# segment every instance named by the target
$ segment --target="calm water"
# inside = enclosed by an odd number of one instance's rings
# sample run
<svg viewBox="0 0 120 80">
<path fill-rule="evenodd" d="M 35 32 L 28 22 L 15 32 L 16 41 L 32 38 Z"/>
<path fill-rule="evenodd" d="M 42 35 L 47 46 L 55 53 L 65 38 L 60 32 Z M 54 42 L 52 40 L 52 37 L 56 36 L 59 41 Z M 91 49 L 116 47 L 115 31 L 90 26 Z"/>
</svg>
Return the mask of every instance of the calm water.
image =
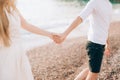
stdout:
<svg viewBox="0 0 120 80">
<path fill-rule="evenodd" d="M 18 0 L 18 7 L 25 18 L 30 22 L 31 22 L 31 23 L 43 28 L 49 28 L 62 26 L 66 26 L 75 16 L 79 14 L 80 10 L 80 9 L 73 7 L 72 7 L 69 5 L 65 5 L 59 2 L 55 2 L 58 0 L 54 1 L 56 0 Z"/>
</svg>

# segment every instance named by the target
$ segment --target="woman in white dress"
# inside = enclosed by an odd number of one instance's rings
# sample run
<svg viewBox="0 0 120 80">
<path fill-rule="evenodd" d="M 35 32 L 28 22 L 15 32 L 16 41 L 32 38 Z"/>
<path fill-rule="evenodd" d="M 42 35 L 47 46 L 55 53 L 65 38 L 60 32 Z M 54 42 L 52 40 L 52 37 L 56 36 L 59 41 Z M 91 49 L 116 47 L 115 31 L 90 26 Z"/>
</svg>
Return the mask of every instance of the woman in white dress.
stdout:
<svg viewBox="0 0 120 80">
<path fill-rule="evenodd" d="M 46 36 L 50 38 L 54 37 L 53 36 L 52 33 L 50 33 L 46 31 L 40 29 L 26 22 L 24 18 L 21 16 L 19 12 L 16 8 L 15 4 L 15 0 L 0 0 L 0 80 L 34 80 L 29 62 L 24 50 L 22 48 L 20 36 L 19 29 L 22 27 L 27 30 L 33 33 L 40 35 Z"/>
</svg>

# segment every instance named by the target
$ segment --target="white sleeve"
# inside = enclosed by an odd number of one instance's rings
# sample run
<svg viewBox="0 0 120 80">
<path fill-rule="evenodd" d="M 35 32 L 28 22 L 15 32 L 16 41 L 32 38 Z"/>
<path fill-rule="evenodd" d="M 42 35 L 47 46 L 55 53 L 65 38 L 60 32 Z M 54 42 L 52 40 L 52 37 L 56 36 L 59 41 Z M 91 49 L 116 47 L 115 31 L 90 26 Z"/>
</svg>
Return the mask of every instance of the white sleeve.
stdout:
<svg viewBox="0 0 120 80">
<path fill-rule="evenodd" d="M 79 16 L 83 19 L 83 21 L 91 14 L 94 9 L 96 4 L 96 0 L 90 0 L 82 11 Z"/>
</svg>

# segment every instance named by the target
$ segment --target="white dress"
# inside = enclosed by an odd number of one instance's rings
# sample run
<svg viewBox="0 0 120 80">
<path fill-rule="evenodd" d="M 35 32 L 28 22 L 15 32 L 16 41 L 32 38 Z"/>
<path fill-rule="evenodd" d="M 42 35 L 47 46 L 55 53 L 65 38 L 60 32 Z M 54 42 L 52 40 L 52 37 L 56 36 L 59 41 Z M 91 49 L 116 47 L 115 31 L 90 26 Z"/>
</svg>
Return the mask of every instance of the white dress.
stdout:
<svg viewBox="0 0 120 80">
<path fill-rule="evenodd" d="M 9 21 L 10 34 L 11 40 L 11 46 L 7 48 L 8 47 L 3 47 L 1 44 L 0 49 L 0 80 L 34 80 L 33 77 L 30 64 L 26 55 L 25 51 L 22 46 L 21 43 L 22 45 L 21 41 L 22 42 L 20 38 L 20 34 L 19 29 L 21 28 L 21 24 L 20 19 L 17 13 L 14 12 L 12 15 L 7 13 L 6 13 L 8 17 Z"/>
</svg>

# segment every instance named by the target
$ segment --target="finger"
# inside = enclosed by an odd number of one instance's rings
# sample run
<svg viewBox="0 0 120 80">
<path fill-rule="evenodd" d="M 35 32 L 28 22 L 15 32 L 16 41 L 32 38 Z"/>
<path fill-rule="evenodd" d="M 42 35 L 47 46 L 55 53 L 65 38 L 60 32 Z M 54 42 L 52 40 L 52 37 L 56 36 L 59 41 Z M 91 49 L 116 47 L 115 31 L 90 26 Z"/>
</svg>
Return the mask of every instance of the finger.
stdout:
<svg viewBox="0 0 120 80">
<path fill-rule="evenodd" d="M 60 39 L 60 36 L 57 35 L 53 35 L 53 39 Z"/>
<path fill-rule="evenodd" d="M 54 42 L 59 43 L 61 42 L 61 40 L 56 38 L 52 40 L 54 40 Z"/>
<path fill-rule="evenodd" d="M 110 55 L 110 51 L 109 50 L 105 50 L 105 54 L 108 58 Z"/>
<path fill-rule="evenodd" d="M 64 41 L 60 39 L 59 39 L 57 40 L 53 40 L 58 44 L 60 44 Z"/>
</svg>

